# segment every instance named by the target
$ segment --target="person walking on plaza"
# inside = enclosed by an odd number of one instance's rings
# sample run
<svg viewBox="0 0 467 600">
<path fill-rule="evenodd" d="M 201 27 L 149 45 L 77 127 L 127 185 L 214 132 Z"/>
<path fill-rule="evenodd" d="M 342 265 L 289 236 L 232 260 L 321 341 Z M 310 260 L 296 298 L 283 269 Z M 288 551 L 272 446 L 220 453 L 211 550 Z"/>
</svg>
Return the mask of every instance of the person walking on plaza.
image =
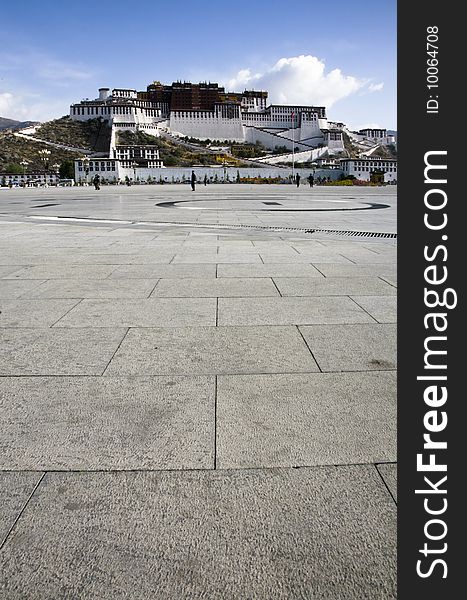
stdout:
<svg viewBox="0 0 467 600">
<path fill-rule="evenodd" d="M 206 187 L 207 183 L 207 174 L 205 174 L 204 179 L 204 184 Z"/>
<path fill-rule="evenodd" d="M 308 178 L 308 183 L 309 181 L 310 188 L 313 187 L 314 183 L 314 178 L 312 174 L 310 174 Z"/>
<path fill-rule="evenodd" d="M 191 187 L 192 191 L 195 191 L 195 186 L 197 179 L 194 171 L 192 171 L 191 178 Z"/>
<path fill-rule="evenodd" d="M 300 185 L 300 176 L 297 172 L 296 177 L 296 185 L 298 189 Z"/>
<path fill-rule="evenodd" d="M 96 190 L 100 190 L 100 176 L 97 174 L 96 174 L 93 180 L 94 185 L 95 189 Z"/>
</svg>

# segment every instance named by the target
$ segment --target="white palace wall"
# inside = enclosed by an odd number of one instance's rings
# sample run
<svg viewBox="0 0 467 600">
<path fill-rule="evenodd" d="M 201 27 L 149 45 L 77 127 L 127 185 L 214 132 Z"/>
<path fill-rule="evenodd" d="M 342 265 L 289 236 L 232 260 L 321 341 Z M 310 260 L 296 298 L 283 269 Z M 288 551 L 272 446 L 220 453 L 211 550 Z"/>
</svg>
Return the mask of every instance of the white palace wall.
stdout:
<svg viewBox="0 0 467 600">
<path fill-rule="evenodd" d="M 209 139 L 214 140 L 226 140 L 240 142 L 244 141 L 243 127 L 240 119 L 222 117 L 211 111 L 179 111 L 170 113 L 169 126 L 171 131 L 179 133 L 184 136 L 193 137 L 203 140 Z"/>
</svg>

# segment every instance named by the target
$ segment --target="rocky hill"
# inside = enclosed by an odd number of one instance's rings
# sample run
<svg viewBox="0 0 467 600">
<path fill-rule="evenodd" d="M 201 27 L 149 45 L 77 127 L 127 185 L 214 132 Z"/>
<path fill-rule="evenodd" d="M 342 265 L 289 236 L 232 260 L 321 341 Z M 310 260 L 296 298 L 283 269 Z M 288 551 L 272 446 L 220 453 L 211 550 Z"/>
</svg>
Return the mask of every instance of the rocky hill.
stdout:
<svg viewBox="0 0 467 600">
<path fill-rule="evenodd" d="M 6 118 L 0 116 L 0 131 L 8 129 L 15 130 L 21 129 L 26 127 L 33 126 L 39 124 L 39 122 L 33 121 L 19 121 Z"/>
<path fill-rule="evenodd" d="M 210 152 L 204 152 L 202 147 L 197 151 L 162 137 L 155 137 L 140 131 L 136 132 L 126 131 L 122 131 L 118 133 L 117 143 L 123 145 L 151 145 L 156 146 L 159 150 L 161 159 L 166 167 L 201 165 L 205 166 L 222 164 L 224 160 L 231 166 L 242 166 L 243 163 L 233 157 L 227 157 L 222 154 L 217 155 Z"/>
<path fill-rule="evenodd" d="M 33 136 L 26 136 L 10 128 L 0 131 L 0 172 L 7 172 L 20 173 L 24 171 L 20 163 L 24 160 L 28 161 L 27 171 L 43 170 L 44 166 L 40 159 L 39 151 L 45 149 L 50 150 L 49 165 L 68 163 L 74 159 L 83 155 L 83 150 L 105 153 L 109 152 L 110 140 L 110 129 L 106 123 L 97 119 L 88 121 L 83 123 L 71 120 L 68 116 L 41 124 L 36 130 Z"/>
</svg>

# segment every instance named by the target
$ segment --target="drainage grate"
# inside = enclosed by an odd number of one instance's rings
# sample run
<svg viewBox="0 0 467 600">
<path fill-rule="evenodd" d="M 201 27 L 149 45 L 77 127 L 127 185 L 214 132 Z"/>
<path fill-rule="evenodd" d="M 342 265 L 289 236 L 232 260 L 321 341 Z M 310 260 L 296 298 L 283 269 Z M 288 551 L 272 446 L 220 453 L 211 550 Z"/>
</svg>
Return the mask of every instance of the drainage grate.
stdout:
<svg viewBox="0 0 467 600">
<path fill-rule="evenodd" d="M 322 229 L 318 228 L 277 227 L 256 225 L 236 224 L 226 224 L 222 223 L 210 224 L 191 223 L 174 221 L 161 222 L 136 222 L 133 224 L 139 224 L 159 226 L 173 226 L 177 225 L 186 227 L 212 229 L 232 229 L 234 230 L 243 229 L 280 232 L 285 231 L 307 233 L 311 234 L 315 233 L 319 233 L 349 236 L 380 238 L 397 239 L 397 233 L 377 232 L 371 232 L 347 230 Z"/>
<path fill-rule="evenodd" d="M 178 226 L 196 229 L 219 229 L 242 230 L 281 232 L 297 232 L 309 234 L 319 233 L 323 234 L 349 236 L 376 238 L 397 239 L 397 233 L 356 231 L 352 230 L 342 230 L 318 228 L 307 228 L 271 226 L 224 223 L 204 223 L 206 224 L 180 221 L 125 221 L 109 219 L 93 219 L 89 217 L 83 217 L 79 218 L 75 217 L 57 216 L 45 217 L 47 216 L 32 216 L 31 219 L 79 222 L 87 222 L 95 224 L 109 224 L 133 226 L 140 226 L 165 227 Z M 0 215 L 7 215 L 7 213 L 0 213 Z"/>
<path fill-rule="evenodd" d="M 317 232 L 321 233 L 342 235 L 347 236 L 369 237 L 378 238 L 384 238 L 397 239 L 397 233 L 370 232 L 366 232 L 347 230 L 341 230 L 319 229 L 308 229 L 304 231 L 307 233 L 313 233 Z"/>
</svg>

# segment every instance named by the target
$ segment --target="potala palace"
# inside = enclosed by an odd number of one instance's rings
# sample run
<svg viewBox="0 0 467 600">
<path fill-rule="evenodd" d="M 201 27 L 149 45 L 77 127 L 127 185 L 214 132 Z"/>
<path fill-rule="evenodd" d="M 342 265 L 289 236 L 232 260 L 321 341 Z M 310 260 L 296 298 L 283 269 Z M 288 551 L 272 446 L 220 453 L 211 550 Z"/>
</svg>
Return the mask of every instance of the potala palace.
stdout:
<svg viewBox="0 0 467 600">
<path fill-rule="evenodd" d="M 215 83 L 204 83 L 174 82 L 170 86 L 155 82 L 147 86 L 146 90 L 100 88 L 98 99 L 86 99 L 70 106 L 70 119 L 82 121 L 99 118 L 108 122 L 111 127 L 111 139 L 108 160 L 93 161 L 93 172 L 103 169 L 107 178 L 111 173 L 118 178 L 126 175 L 145 176 L 155 176 L 163 166 L 156 148 L 149 146 L 121 146 L 118 142 L 118 131 L 142 131 L 154 136 L 188 137 L 203 140 L 217 140 L 233 143 L 261 143 L 267 150 L 282 147 L 295 151 L 296 161 L 316 160 L 323 155 L 327 156 L 345 151 L 343 137 L 345 131 L 353 143 L 361 146 L 363 156 L 369 156 L 371 149 L 378 145 L 395 144 L 394 136 L 388 136 L 386 129 L 368 129 L 357 132 L 350 132 L 343 123 L 332 122 L 327 119 L 325 106 L 282 105 L 268 104 L 268 91 L 245 90 L 241 93 L 229 92 Z M 269 160 L 267 156 L 260 159 L 266 168 L 277 161 L 277 155 Z M 77 161 L 77 171 L 82 171 L 83 165 Z M 138 173 L 134 171 L 137 165 Z"/>
</svg>

